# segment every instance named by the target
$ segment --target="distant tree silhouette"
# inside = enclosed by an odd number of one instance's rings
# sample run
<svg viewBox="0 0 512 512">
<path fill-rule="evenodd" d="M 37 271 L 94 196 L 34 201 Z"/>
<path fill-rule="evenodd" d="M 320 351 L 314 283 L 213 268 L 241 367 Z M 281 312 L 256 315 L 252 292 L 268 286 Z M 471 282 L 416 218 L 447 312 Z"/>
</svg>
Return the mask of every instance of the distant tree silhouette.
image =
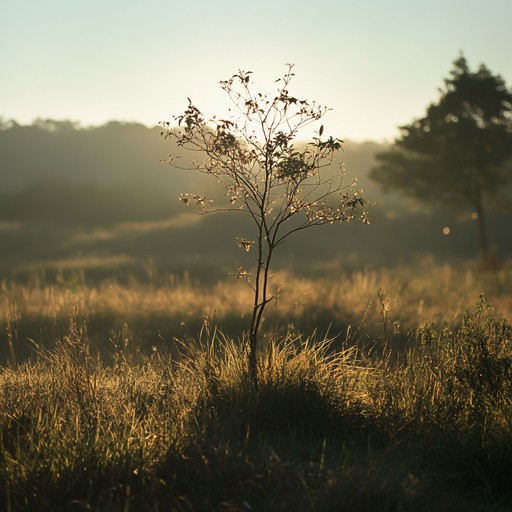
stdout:
<svg viewBox="0 0 512 512">
<path fill-rule="evenodd" d="M 249 333 L 249 372 L 254 386 L 258 387 L 257 356 L 258 337 L 264 310 L 273 297 L 269 289 L 270 269 L 275 249 L 281 245 L 294 233 L 311 227 L 358 219 L 367 224 L 368 220 L 366 204 L 360 193 L 352 188 L 355 182 L 344 185 L 345 171 L 340 167 L 332 166 L 334 155 L 342 149 L 342 141 L 331 137 L 323 138 L 323 124 L 311 142 L 298 145 L 296 141 L 301 129 L 321 119 L 328 110 L 312 101 L 299 99 L 289 94 L 288 88 L 294 75 L 290 64 L 287 73 L 276 81 L 279 85 L 275 94 L 270 95 L 253 92 L 251 86 L 251 72 L 239 72 L 220 84 L 234 105 L 229 118 L 206 119 L 190 100 L 187 110 L 173 121 L 163 123 L 165 137 L 175 140 L 178 146 L 191 150 L 199 157 L 187 167 L 213 177 L 225 191 L 226 205 L 214 205 L 211 199 L 195 194 L 181 194 L 180 199 L 201 214 L 222 211 L 239 211 L 249 216 L 255 228 L 254 237 L 237 236 L 239 248 L 256 251 L 256 267 L 253 274 L 239 266 L 238 276 L 246 278 L 254 293 L 254 298 Z M 169 163 L 179 168 L 179 160 L 170 157 Z"/>
<path fill-rule="evenodd" d="M 381 184 L 384 189 L 394 189 L 426 203 L 457 206 L 464 208 L 470 207 L 478 221 L 480 246 L 483 258 L 488 259 L 488 244 L 485 220 L 485 213 L 488 206 L 499 206 L 503 190 L 512 177 L 512 95 L 501 76 L 492 74 L 484 64 L 475 72 L 470 71 L 466 59 L 461 55 L 455 62 L 449 78 L 445 79 L 445 86 L 440 90 L 441 96 L 438 102 L 429 106 L 425 116 L 415 120 L 409 125 L 400 127 L 401 135 L 387 151 L 377 155 L 378 165 L 370 172 L 370 177 Z"/>
</svg>

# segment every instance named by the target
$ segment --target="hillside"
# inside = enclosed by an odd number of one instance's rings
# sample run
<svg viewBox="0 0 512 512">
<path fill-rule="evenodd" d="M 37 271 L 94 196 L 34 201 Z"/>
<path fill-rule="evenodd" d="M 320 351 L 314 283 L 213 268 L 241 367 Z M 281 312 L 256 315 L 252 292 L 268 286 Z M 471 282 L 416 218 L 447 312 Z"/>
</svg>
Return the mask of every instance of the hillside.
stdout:
<svg viewBox="0 0 512 512">
<path fill-rule="evenodd" d="M 24 268 L 48 268 L 56 265 L 73 266 L 73 260 L 83 263 L 89 258 L 101 266 L 101 262 L 123 261 L 139 265 L 151 260 L 164 267 L 179 270 L 207 267 L 230 267 L 242 257 L 235 247 L 234 235 L 252 236 L 242 217 L 225 215 L 200 217 L 194 215 L 176 199 L 181 192 L 202 192 L 214 197 L 221 193 L 214 181 L 192 172 L 178 171 L 160 162 L 171 153 L 186 162 L 187 157 L 160 137 L 160 128 L 114 122 L 98 127 L 81 127 L 67 121 L 40 120 L 27 127 L 3 121 L 0 131 L 0 263 L 4 271 L 18 271 Z M 449 210 L 432 214 L 420 210 L 405 199 L 395 195 L 385 195 L 367 177 L 375 156 L 383 147 L 375 142 L 355 143 L 346 140 L 342 157 L 351 176 L 357 176 L 365 197 L 378 203 L 372 209 L 372 224 L 367 227 L 349 225 L 310 231 L 297 237 L 282 250 L 277 264 L 311 270 L 330 260 L 342 258 L 349 265 L 394 263 L 432 252 L 441 258 L 474 256 L 477 249 L 473 224 L 465 219 L 458 219 Z M 509 216 L 495 217 L 490 219 L 491 238 L 500 254 L 512 254 L 512 243 L 507 235 L 512 224 Z M 442 228 L 447 225 L 452 227 L 451 236 L 442 236 Z"/>
</svg>

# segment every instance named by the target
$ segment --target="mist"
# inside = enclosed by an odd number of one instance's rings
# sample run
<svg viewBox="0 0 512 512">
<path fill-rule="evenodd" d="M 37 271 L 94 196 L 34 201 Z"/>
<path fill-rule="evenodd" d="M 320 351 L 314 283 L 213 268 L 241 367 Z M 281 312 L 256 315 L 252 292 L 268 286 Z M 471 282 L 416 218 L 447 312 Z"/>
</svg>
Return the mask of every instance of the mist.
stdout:
<svg viewBox="0 0 512 512">
<path fill-rule="evenodd" d="M 236 248 L 235 235 L 251 236 L 251 226 L 242 215 L 197 216 L 177 199 L 179 194 L 189 192 L 205 193 L 214 198 L 221 198 L 222 191 L 211 177 L 174 169 L 162 162 L 171 153 L 186 163 L 189 157 L 160 136 L 160 127 L 149 128 L 141 124 L 112 122 L 96 127 L 83 127 L 69 121 L 39 120 L 30 125 L 3 122 L 0 133 L 0 269 L 5 274 L 66 266 L 94 264 L 97 269 L 104 261 L 105 271 L 114 265 L 141 268 L 149 261 L 171 272 L 191 271 L 203 276 L 223 278 L 241 260 L 251 263 L 250 257 Z M 349 140 L 344 143 L 343 161 L 348 172 L 347 182 L 358 176 L 357 187 L 363 190 L 366 198 L 377 203 L 371 207 L 371 224 L 367 226 L 345 225 L 302 233 L 282 247 L 275 265 L 307 273 L 319 273 L 334 261 L 349 268 L 402 264 L 428 257 L 441 261 L 474 258 L 478 251 L 475 234 L 476 227 L 469 216 L 459 216 L 448 208 L 431 212 L 419 207 L 417 203 L 396 194 L 385 194 L 368 177 L 377 153 L 385 149 L 385 145 L 373 142 L 356 143 Z M 512 254 L 512 242 L 508 235 L 512 227 L 510 216 L 491 213 L 489 223 L 494 249 L 502 258 Z"/>
</svg>

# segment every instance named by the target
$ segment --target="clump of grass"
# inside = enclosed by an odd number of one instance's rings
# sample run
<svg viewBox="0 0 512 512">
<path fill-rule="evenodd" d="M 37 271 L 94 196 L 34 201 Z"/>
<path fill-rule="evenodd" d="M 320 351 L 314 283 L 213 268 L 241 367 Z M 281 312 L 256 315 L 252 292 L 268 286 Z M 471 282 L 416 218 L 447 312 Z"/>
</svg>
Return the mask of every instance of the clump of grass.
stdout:
<svg viewBox="0 0 512 512">
<path fill-rule="evenodd" d="M 490 304 L 481 296 L 474 307 L 466 311 L 457 329 L 437 329 L 429 323 L 417 332 L 417 343 L 404 352 L 389 355 L 378 363 L 375 380 L 368 388 L 371 399 L 372 415 L 379 419 L 391 439 L 397 439 L 410 450 L 420 453 L 433 467 L 458 476 L 463 475 L 472 494 L 512 502 L 509 484 L 503 480 L 503 474 L 509 474 L 512 457 L 512 337 L 509 322 L 494 317 Z"/>
<path fill-rule="evenodd" d="M 106 368 L 90 356 L 85 326 L 75 314 L 71 319 L 66 336 L 56 341 L 54 350 L 41 352 L 37 362 L 27 362 L 14 369 L 3 369 L 0 378 L 1 393 L 0 416 L 0 501 L 7 510 L 53 510 L 86 509 L 92 507 L 122 509 L 131 502 L 131 489 L 141 488 L 141 479 L 173 436 L 175 417 L 171 419 L 172 403 L 165 387 L 169 380 L 157 364 L 140 367 Z"/>
<path fill-rule="evenodd" d="M 235 343 L 221 334 L 215 332 L 197 344 L 185 343 L 180 364 L 181 370 L 202 378 L 195 414 L 197 423 L 226 431 L 225 435 L 243 437 L 281 435 L 323 439 L 327 436 L 340 434 L 347 422 L 346 416 L 353 415 L 359 401 L 357 390 L 366 370 L 356 365 L 356 347 L 337 351 L 333 346 L 336 340 L 327 338 L 318 341 L 313 337 L 304 339 L 300 336 L 291 336 L 281 340 L 268 343 L 259 362 L 260 381 L 257 393 L 248 378 L 246 342 Z"/>
<path fill-rule="evenodd" d="M 511 328 L 506 320 L 496 321 L 491 306 L 481 295 L 476 305 L 466 311 L 459 326 L 452 330 L 446 328 L 437 330 L 433 324 L 427 324 L 418 330 L 415 343 L 407 350 L 386 355 L 378 364 L 380 386 L 374 386 L 372 391 L 383 393 L 374 401 L 382 406 L 382 415 L 386 412 L 391 415 L 399 410 L 411 420 L 429 424 L 434 423 L 452 425 L 456 417 L 465 425 L 484 425 L 486 413 L 507 402 L 512 392 L 512 351 Z"/>
</svg>

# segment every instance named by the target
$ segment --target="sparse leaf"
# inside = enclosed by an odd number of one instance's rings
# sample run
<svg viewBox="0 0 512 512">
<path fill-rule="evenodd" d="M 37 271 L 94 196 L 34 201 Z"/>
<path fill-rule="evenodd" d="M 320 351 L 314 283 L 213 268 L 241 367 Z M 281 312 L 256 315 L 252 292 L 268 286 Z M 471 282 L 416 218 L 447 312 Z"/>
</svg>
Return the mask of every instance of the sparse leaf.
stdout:
<svg viewBox="0 0 512 512">
<path fill-rule="evenodd" d="M 244 248 L 247 252 L 249 252 L 254 244 L 254 240 L 249 240 L 245 238 L 241 237 L 236 237 L 237 239 L 237 243 L 238 247 Z"/>
</svg>

